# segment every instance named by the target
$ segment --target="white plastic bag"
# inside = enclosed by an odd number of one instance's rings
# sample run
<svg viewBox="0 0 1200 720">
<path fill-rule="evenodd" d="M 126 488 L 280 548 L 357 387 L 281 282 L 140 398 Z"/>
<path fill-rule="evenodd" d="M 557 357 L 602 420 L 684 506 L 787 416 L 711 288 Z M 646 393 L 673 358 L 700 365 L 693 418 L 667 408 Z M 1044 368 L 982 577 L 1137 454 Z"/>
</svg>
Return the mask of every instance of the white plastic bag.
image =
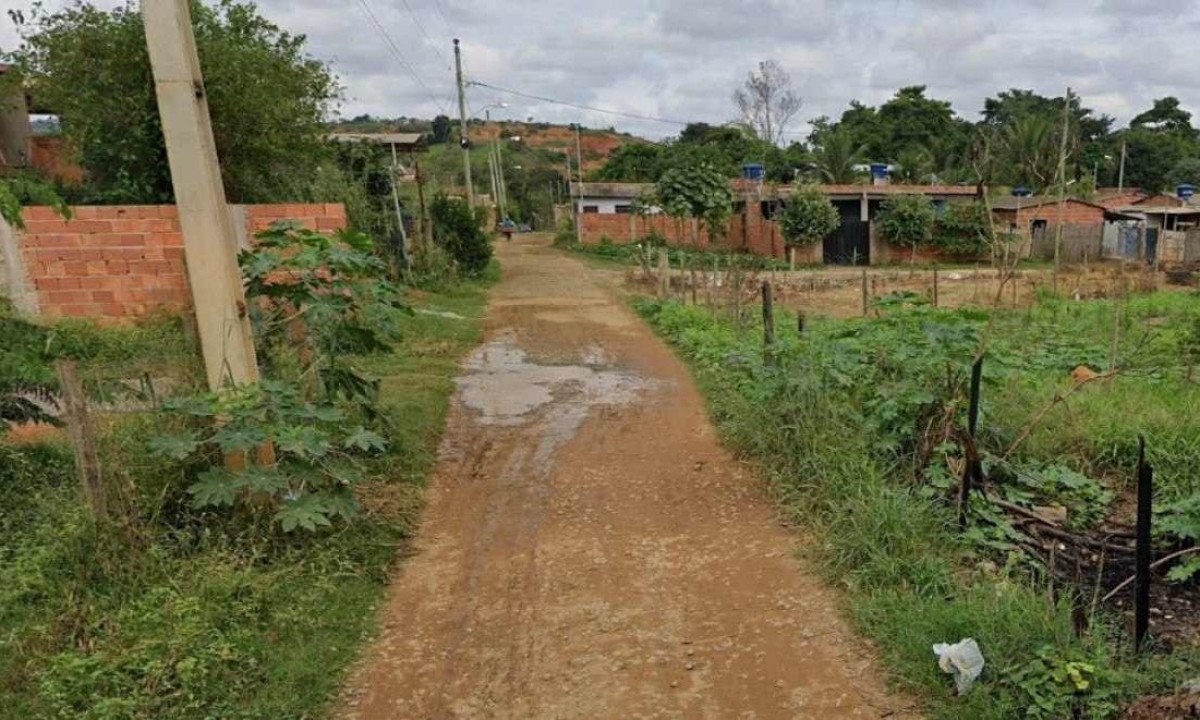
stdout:
<svg viewBox="0 0 1200 720">
<path fill-rule="evenodd" d="M 933 651 L 938 657 L 938 664 L 942 671 L 953 676 L 958 694 L 962 695 L 966 693 L 980 675 L 985 665 L 985 661 L 977 643 L 973 638 L 966 638 L 952 645 L 943 643 L 933 645 Z"/>
</svg>

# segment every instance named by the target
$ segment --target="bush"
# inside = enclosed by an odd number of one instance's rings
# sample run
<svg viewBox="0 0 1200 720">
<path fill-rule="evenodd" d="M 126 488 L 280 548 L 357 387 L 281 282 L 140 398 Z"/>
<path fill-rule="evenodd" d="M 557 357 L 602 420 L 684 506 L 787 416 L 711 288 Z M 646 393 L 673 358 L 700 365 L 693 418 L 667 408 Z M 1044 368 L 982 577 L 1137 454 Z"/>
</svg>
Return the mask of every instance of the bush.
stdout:
<svg viewBox="0 0 1200 720">
<path fill-rule="evenodd" d="M 925 197 L 920 195 L 898 195 L 884 201 L 878 219 L 880 232 L 885 239 L 892 243 L 911 248 L 915 259 L 915 251 L 918 246 L 928 243 L 931 239 L 936 216 L 932 203 Z"/>
<path fill-rule="evenodd" d="M 440 194 L 434 198 L 430 208 L 435 242 L 447 251 L 463 274 L 472 277 L 480 277 L 487 267 L 492 257 L 492 249 L 488 239 L 470 209 L 464 201 L 450 198 Z"/>
<path fill-rule="evenodd" d="M 840 224 L 840 217 L 837 210 L 823 192 L 817 186 L 805 186 L 798 189 L 792 193 L 782 211 L 780 221 L 782 232 L 789 246 L 802 245 L 809 245 L 818 241 L 838 228 Z"/>
<path fill-rule="evenodd" d="M 952 204 L 947 206 L 944 213 L 935 221 L 930 244 L 948 253 L 960 255 L 978 255 L 987 249 L 991 228 L 986 209 L 982 203 Z"/>
</svg>

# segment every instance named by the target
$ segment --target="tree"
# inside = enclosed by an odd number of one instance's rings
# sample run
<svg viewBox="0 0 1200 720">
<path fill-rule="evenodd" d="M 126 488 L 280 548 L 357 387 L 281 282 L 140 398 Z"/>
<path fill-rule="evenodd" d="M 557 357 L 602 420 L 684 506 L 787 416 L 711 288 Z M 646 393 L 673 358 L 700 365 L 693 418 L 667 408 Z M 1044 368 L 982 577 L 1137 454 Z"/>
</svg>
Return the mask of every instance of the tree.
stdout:
<svg viewBox="0 0 1200 720">
<path fill-rule="evenodd" d="M 854 167 L 863 162 L 866 150 L 865 146 L 856 142 L 848 130 L 838 129 L 821 134 L 820 144 L 815 147 L 812 153 L 813 164 L 823 180 L 827 182 L 845 184 L 852 183 L 861 175 Z"/>
<path fill-rule="evenodd" d="M 660 167 L 664 152 L 663 146 L 646 143 L 629 143 L 619 147 L 610 153 L 604 165 L 592 174 L 592 179 L 599 181 L 642 182 L 655 182 L 660 174 Z"/>
<path fill-rule="evenodd" d="M 433 119 L 431 129 L 431 144 L 443 144 L 449 141 L 451 136 L 452 126 L 450 118 L 443 114 L 439 114 Z"/>
<path fill-rule="evenodd" d="M 1151 109 L 1141 113 L 1133 118 L 1130 123 L 1130 128 L 1145 128 L 1151 130 L 1179 133 L 1188 136 L 1195 136 L 1195 131 L 1191 124 L 1191 113 L 1184 110 L 1180 107 L 1180 102 L 1176 97 L 1170 96 L 1154 100 Z"/>
<path fill-rule="evenodd" d="M 434 241 L 446 250 L 464 275 L 477 277 L 483 273 L 490 261 L 492 254 L 492 249 L 486 234 L 481 230 L 476 218 L 465 201 L 438 194 L 429 206 L 433 227 Z"/>
<path fill-rule="evenodd" d="M 829 199 L 817 186 L 806 185 L 797 188 L 787 200 L 781 212 L 779 220 L 782 233 L 789 247 L 789 260 L 794 270 L 794 248 L 798 245 L 810 245 L 820 240 L 837 229 L 841 222 L 840 215 Z"/>
<path fill-rule="evenodd" d="M 656 185 L 656 193 L 664 211 L 675 218 L 695 218 L 706 228 L 711 239 L 724 234 L 725 224 L 732 213 L 732 203 L 733 199 L 728 180 L 722 173 L 710 164 L 701 163 L 688 166 L 672 168 L 665 172 Z"/>
<path fill-rule="evenodd" d="M 757 72 L 751 70 L 742 86 L 734 92 L 733 98 L 744 123 L 753 129 L 761 140 L 776 145 L 782 144 L 787 124 L 799 110 L 802 104 L 801 98 L 792 90 L 790 76 L 776 60 L 766 60 L 759 63 Z"/>
<path fill-rule="evenodd" d="M 916 248 L 920 245 L 927 243 L 931 240 L 936 218 L 936 214 L 932 204 L 927 197 L 920 195 L 896 195 L 884 201 L 878 218 L 879 230 L 883 237 L 891 243 L 912 249 L 912 261 L 915 265 Z"/>
<path fill-rule="evenodd" d="M 1004 127 L 1001 135 L 1007 162 L 1010 167 L 1010 179 L 1014 184 L 1027 186 L 1038 192 L 1046 188 L 1054 181 L 1058 163 L 1058 135 L 1053 120 L 1043 115 L 1026 115 Z"/>
<path fill-rule="evenodd" d="M 693 218 L 693 246 L 697 246 L 699 241 L 697 224 L 702 225 L 707 231 L 711 242 L 724 235 L 732 209 L 732 195 L 727 177 L 711 164 L 699 163 L 667 169 L 656 184 L 656 193 L 660 205 L 667 214 L 677 218 Z M 692 298 L 694 304 L 697 285 L 694 263 L 691 267 Z"/>
<path fill-rule="evenodd" d="M 37 105 L 58 114 L 64 134 L 86 172 L 95 199 L 118 202 L 170 202 L 173 196 L 142 20 L 137 4 L 130 1 L 107 12 L 84 1 L 53 13 L 39 7 L 21 28 L 23 43 L 11 58 Z M 267 202 L 293 198 L 328 156 L 325 119 L 341 91 L 327 66 L 306 54 L 305 38 L 285 32 L 261 16 L 254 5 L 233 0 L 219 0 L 214 6 L 193 1 L 191 10 L 218 154 L 230 202 Z"/>
<path fill-rule="evenodd" d="M 1190 184 L 1194 186 L 1200 185 L 1200 157 L 1193 156 L 1182 159 L 1172 168 L 1167 177 L 1168 186 L 1176 186 L 1182 184 Z"/>
</svg>

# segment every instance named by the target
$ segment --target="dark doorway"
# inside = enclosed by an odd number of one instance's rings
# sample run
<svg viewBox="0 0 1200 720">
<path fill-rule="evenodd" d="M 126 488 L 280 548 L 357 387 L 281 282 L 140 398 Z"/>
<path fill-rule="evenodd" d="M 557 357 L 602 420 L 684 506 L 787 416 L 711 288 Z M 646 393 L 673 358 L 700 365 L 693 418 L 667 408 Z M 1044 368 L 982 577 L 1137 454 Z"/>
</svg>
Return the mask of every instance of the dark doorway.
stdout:
<svg viewBox="0 0 1200 720">
<path fill-rule="evenodd" d="M 869 223 L 861 220 L 860 201 L 834 201 L 841 217 L 841 226 L 824 239 L 823 258 L 825 264 L 840 265 L 869 265 L 870 244 Z"/>
</svg>

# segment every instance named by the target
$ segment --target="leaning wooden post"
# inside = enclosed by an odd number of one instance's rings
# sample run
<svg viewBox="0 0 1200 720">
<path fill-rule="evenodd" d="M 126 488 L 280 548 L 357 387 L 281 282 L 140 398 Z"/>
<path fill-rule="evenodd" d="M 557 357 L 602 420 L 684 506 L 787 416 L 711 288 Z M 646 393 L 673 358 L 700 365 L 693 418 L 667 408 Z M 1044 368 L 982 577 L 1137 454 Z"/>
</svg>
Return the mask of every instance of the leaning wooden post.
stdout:
<svg viewBox="0 0 1200 720">
<path fill-rule="evenodd" d="M 970 384 L 970 395 L 968 417 L 968 437 L 966 445 L 966 460 L 963 478 L 960 486 L 959 509 L 959 528 L 965 528 L 968 520 L 969 502 L 973 484 L 982 480 L 982 466 L 976 441 L 980 399 L 983 356 L 973 362 Z"/>
<path fill-rule="evenodd" d="M 1152 551 L 1151 542 L 1152 518 L 1153 469 L 1145 460 L 1145 436 L 1139 436 L 1138 462 L 1137 466 L 1136 569 L 1135 594 L 1135 650 L 1140 651 L 1143 647 L 1149 627 Z"/>
<path fill-rule="evenodd" d="M 184 242 L 186 265 L 209 388 L 216 390 L 226 384 L 252 383 L 258 380 L 257 362 L 236 253 L 235 233 L 228 212 L 187 0 L 142 0 L 142 10 L 148 51 L 153 74 L 162 128 Z"/>
<path fill-rule="evenodd" d="M 667 249 L 664 247 L 659 249 L 658 262 L 658 294 L 659 298 L 664 300 L 668 298 L 670 283 L 670 278 L 669 255 Z"/>
<path fill-rule="evenodd" d="M 764 346 L 764 355 L 768 363 L 772 363 L 774 358 L 775 330 L 773 307 L 772 287 L 769 281 L 764 280 L 761 285 Z"/>
<path fill-rule="evenodd" d="M 90 419 L 86 396 L 79 380 L 75 361 L 64 360 L 58 362 L 56 366 L 63 403 L 64 416 L 73 447 L 76 467 L 86 501 L 95 520 L 102 521 L 108 517 L 107 503 L 101 475 L 100 463 L 95 445 L 94 431 Z"/>
<path fill-rule="evenodd" d="M 861 274 L 861 287 L 862 309 L 862 313 L 864 317 L 867 317 L 869 313 L 869 296 L 867 271 L 864 267 Z"/>
</svg>

